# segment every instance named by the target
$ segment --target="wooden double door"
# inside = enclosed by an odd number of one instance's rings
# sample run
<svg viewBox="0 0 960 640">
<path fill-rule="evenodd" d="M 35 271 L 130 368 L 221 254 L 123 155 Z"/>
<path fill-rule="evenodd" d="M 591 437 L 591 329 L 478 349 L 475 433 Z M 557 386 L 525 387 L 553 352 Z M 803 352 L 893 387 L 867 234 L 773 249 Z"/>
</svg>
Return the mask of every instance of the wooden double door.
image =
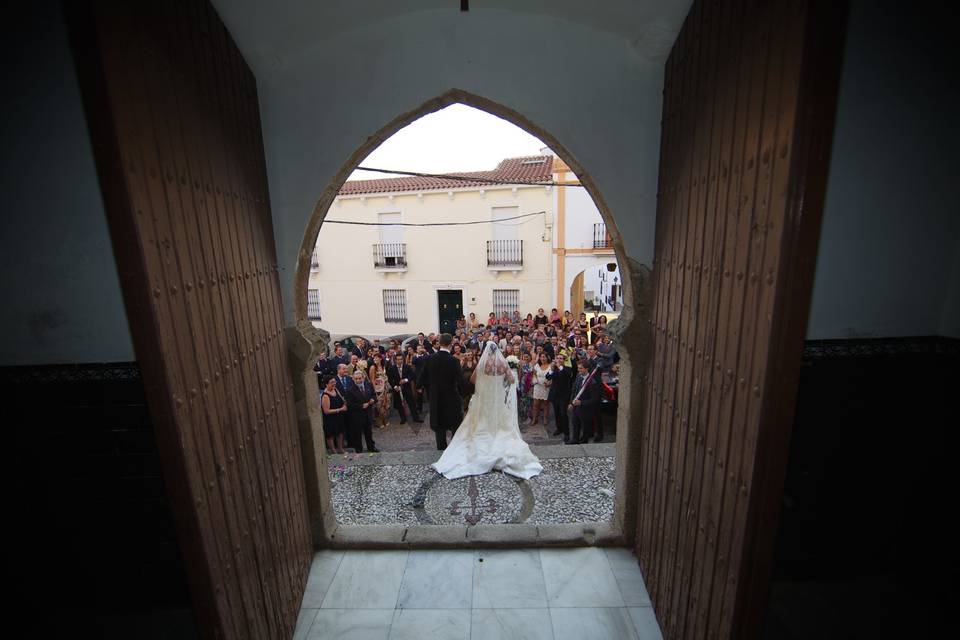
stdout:
<svg viewBox="0 0 960 640">
<path fill-rule="evenodd" d="M 829 152 L 843 24 L 841 4 L 823 1 L 697 0 L 666 64 L 649 359 L 631 382 L 647 399 L 639 421 L 641 461 L 636 549 L 667 638 L 755 637 L 762 613 L 814 263 Z M 140 361 L 201 633 L 206 638 L 291 638 L 309 567 L 311 548 L 292 387 L 289 376 L 255 79 L 211 5 L 204 0 L 142 3 L 95 0 L 67 4 L 101 183 L 133 337 Z M 461 291 L 438 291 L 440 329 L 450 331 L 463 310 Z"/>
<path fill-rule="evenodd" d="M 696 0 L 666 63 L 662 125 L 649 359 L 643 365 L 645 404 L 641 436 L 636 548 L 665 638 L 757 638 L 765 608 L 814 270 L 831 145 L 845 20 L 845 3 L 822 0 Z"/>
<path fill-rule="evenodd" d="M 204 638 L 286 639 L 292 637 L 311 557 L 303 473 L 285 339 L 255 79 L 210 3 L 202 0 L 151 3 L 102 1 L 66 3 L 79 74 L 130 325 L 143 376 L 199 630 Z"/>
</svg>

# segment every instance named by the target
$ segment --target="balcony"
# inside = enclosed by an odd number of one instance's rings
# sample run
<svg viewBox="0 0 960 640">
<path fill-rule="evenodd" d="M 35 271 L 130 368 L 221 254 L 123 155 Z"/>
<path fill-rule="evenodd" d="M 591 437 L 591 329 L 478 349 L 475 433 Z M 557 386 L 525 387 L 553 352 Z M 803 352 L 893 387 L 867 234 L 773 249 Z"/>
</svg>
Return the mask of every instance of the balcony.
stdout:
<svg viewBox="0 0 960 640">
<path fill-rule="evenodd" d="M 373 245 L 373 257 L 374 267 L 377 271 L 400 272 L 407 270 L 406 243 L 381 243 Z"/>
<path fill-rule="evenodd" d="M 495 271 L 517 271 L 522 269 L 523 265 L 523 240 L 491 240 L 487 242 L 487 263 L 488 269 Z"/>
<path fill-rule="evenodd" d="M 606 229 L 606 225 L 603 223 L 597 223 L 593 225 L 593 249 L 597 250 L 613 252 L 614 247 L 613 246 L 612 240 Z"/>
</svg>

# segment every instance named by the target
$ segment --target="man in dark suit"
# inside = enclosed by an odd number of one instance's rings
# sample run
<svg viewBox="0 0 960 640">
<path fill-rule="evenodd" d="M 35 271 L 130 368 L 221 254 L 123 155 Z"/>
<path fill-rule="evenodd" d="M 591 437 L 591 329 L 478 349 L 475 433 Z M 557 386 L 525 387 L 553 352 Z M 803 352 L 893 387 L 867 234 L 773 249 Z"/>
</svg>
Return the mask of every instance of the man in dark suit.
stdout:
<svg viewBox="0 0 960 640">
<path fill-rule="evenodd" d="M 348 390 L 353 385 L 352 380 L 348 369 L 348 365 L 344 363 L 337 364 L 336 380 L 337 378 L 336 386 L 341 395 L 345 398 Z"/>
<path fill-rule="evenodd" d="M 348 356 L 356 355 L 358 359 L 366 359 L 366 343 L 362 338 L 358 338 L 354 341 L 353 341 L 349 351 Z"/>
<path fill-rule="evenodd" d="M 570 399 L 574 374 L 571 368 L 566 366 L 562 355 L 556 355 L 550 369 L 546 374 L 546 378 L 551 381 L 548 393 L 548 401 L 552 404 L 557 428 L 553 435 L 563 435 L 565 445 L 570 443 L 569 423 L 567 410 Z"/>
<path fill-rule="evenodd" d="M 416 405 L 412 387 L 414 378 L 413 368 L 404 362 L 404 355 L 396 355 L 392 364 L 387 369 L 388 381 L 393 392 L 394 404 L 401 418 L 401 424 L 405 424 L 407 417 L 407 408 L 409 408 L 414 422 L 423 422 Z"/>
<path fill-rule="evenodd" d="M 598 355 L 595 345 L 590 344 L 585 347 L 586 361 L 588 365 L 588 369 L 592 369 L 591 370 L 599 364 Z"/>
<path fill-rule="evenodd" d="M 413 373 L 413 380 L 418 381 L 424 366 L 430 357 L 424 348 L 418 347 L 416 353 L 412 359 Z M 424 398 L 424 389 L 417 383 L 414 390 L 414 400 L 418 414 L 422 414 Z"/>
<path fill-rule="evenodd" d="M 619 362 L 619 355 L 611 340 L 609 335 L 603 335 L 599 343 L 596 348 L 598 356 L 598 363 L 602 371 L 609 371 L 615 363 Z"/>
<path fill-rule="evenodd" d="M 599 368 L 594 376 L 598 383 L 602 383 L 601 375 L 603 371 L 602 362 L 599 356 L 596 346 L 592 344 L 588 344 L 585 349 L 585 360 L 588 370 L 592 371 L 596 368 Z M 602 418 L 599 403 L 597 409 L 594 413 L 594 422 L 592 432 L 595 436 L 595 442 L 601 441 L 603 437 L 602 422 Z M 601 386 L 601 401 L 603 396 L 602 385 Z"/>
<path fill-rule="evenodd" d="M 313 369 L 317 374 L 318 380 L 318 384 L 322 390 L 324 386 L 323 381 L 329 377 L 336 374 L 336 365 L 332 361 L 328 359 L 325 353 L 320 353 Z"/>
<path fill-rule="evenodd" d="M 376 399 L 373 388 L 371 383 L 367 381 L 363 372 L 358 370 L 353 373 L 353 383 L 348 390 L 345 397 L 348 409 L 348 437 L 349 445 L 358 453 L 363 452 L 363 441 L 366 442 L 367 451 L 374 453 L 379 452 L 374 443 L 372 433 L 372 412 Z"/>
<path fill-rule="evenodd" d="M 571 391 L 573 400 L 568 406 L 568 411 L 572 411 L 572 435 L 569 444 L 579 444 L 586 443 L 593 434 L 593 428 L 601 399 L 600 383 L 596 376 L 590 377 L 590 370 L 585 362 L 581 360 L 578 366 L 578 373 Z M 602 433 L 594 437 L 594 442 L 602 442 Z"/>
<path fill-rule="evenodd" d="M 575 328 L 574 330 L 567 339 L 567 346 L 574 349 L 578 350 L 583 348 L 587 345 L 580 332 L 579 328 Z"/>
<path fill-rule="evenodd" d="M 337 345 L 334 351 L 334 356 L 330 360 L 331 364 L 335 367 L 340 364 L 350 365 L 350 358 L 343 346 Z"/>
<path fill-rule="evenodd" d="M 415 350 L 422 346 L 428 354 L 432 354 L 434 351 L 433 345 L 431 343 L 425 336 L 421 331 L 417 337 L 413 344 Z"/>
<path fill-rule="evenodd" d="M 594 327 L 600 324 L 600 313 L 598 308 L 594 308 L 594 314 L 589 321 L 589 326 L 592 333 Z"/>
<path fill-rule="evenodd" d="M 455 432 L 462 419 L 462 394 L 463 380 L 460 363 L 449 353 L 453 337 L 445 332 L 439 339 L 439 350 L 429 357 L 423 368 L 418 383 L 420 387 L 426 389 L 429 398 L 430 426 L 435 433 L 437 449 L 442 451 L 447 447 L 446 431 Z"/>
</svg>

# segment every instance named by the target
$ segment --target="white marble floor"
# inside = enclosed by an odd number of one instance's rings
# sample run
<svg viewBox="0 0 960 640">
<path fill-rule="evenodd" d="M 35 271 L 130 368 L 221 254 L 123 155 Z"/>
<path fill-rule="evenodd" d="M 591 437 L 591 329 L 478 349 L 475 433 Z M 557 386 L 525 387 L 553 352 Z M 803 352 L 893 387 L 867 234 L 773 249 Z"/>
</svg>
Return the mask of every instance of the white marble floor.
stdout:
<svg viewBox="0 0 960 640">
<path fill-rule="evenodd" d="M 590 548 L 560 549 L 379 551 L 321 551 L 315 555 L 294 636 L 295 640 L 401 640 L 498 640 L 502 639 L 557 640 L 657 640 L 662 637 L 635 557 L 626 549 Z"/>
</svg>

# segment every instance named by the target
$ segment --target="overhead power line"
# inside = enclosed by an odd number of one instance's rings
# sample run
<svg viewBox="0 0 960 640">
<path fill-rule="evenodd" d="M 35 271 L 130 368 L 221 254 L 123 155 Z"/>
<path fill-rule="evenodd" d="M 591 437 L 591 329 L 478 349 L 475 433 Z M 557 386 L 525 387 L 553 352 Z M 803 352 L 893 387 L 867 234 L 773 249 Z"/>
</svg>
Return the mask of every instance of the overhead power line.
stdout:
<svg viewBox="0 0 960 640">
<path fill-rule="evenodd" d="M 512 181 L 481 177 L 477 176 L 470 176 L 447 174 L 439 174 L 425 173 L 364 167 L 361 166 L 356 169 L 360 170 L 378 173 L 393 174 L 408 176 L 443 179 L 467 182 L 481 182 L 489 184 L 504 185 L 552 186 L 565 187 L 582 187 L 580 183 L 574 184 L 570 184 L 551 181 Z"/>
<path fill-rule="evenodd" d="M 540 211 L 501 219 L 460 222 L 417 223 L 368 222 L 335 220 L 324 220 L 322 224 L 340 224 L 362 226 L 388 226 L 419 227 L 448 226 L 458 226 L 484 224 L 493 224 L 545 214 L 547 211 Z"/>
</svg>

